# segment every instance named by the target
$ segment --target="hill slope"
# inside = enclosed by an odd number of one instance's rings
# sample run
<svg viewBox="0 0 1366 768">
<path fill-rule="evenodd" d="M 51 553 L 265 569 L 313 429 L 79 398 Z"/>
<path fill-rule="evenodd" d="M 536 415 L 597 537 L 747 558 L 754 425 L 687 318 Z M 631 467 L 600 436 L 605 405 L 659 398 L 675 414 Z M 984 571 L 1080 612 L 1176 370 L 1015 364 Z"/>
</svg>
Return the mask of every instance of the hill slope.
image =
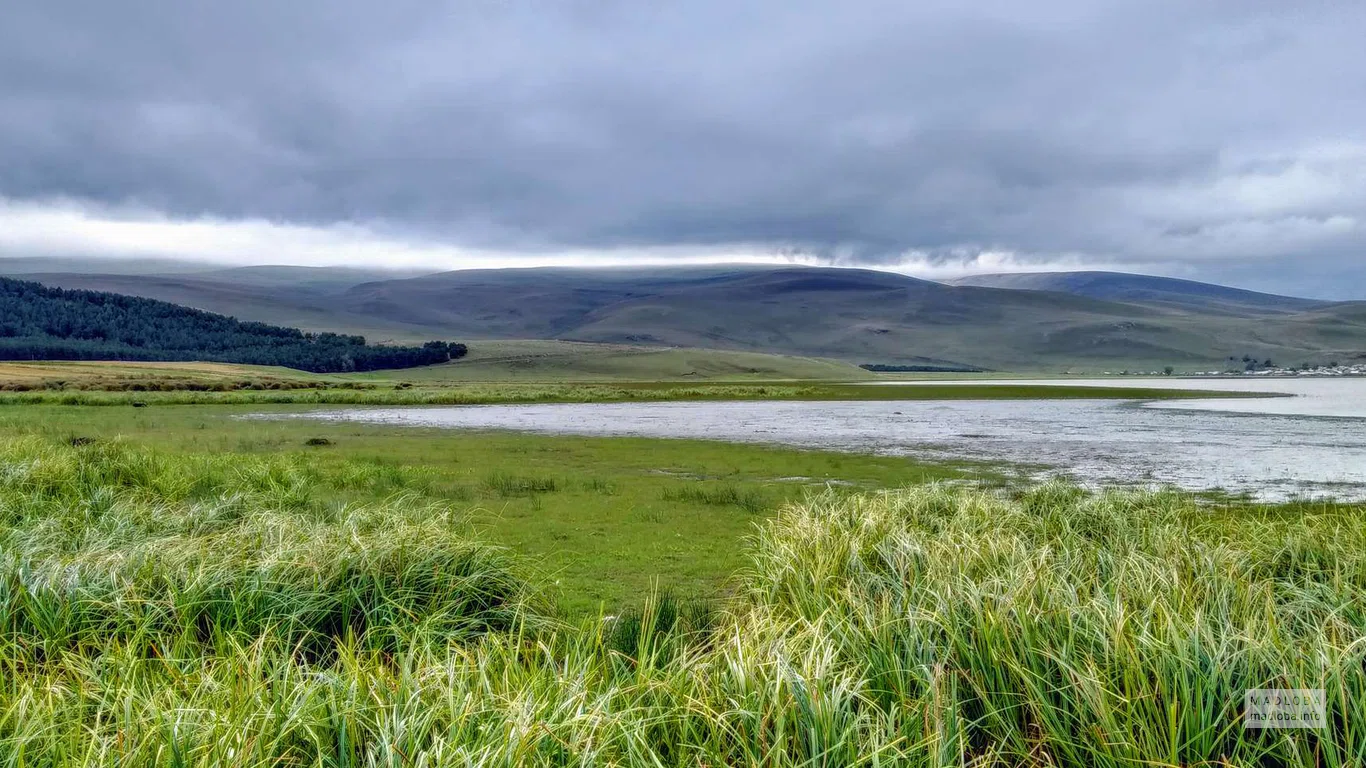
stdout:
<svg viewBox="0 0 1366 768">
<path fill-rule="evenodd" d="M 296 329 L 249 322 L 155 300 L 108 293 L 52 288 L 31 282 L 0 278 L 0 360 L 125 360 L 158 361 L 193 360 L 285 366 L 315 372 L 334 372 L 408 367 L 446 362 L 465 353 L 465 346 L 433 341 L 420 347 L 380 347 L 367 345 L 362 337 L 333 334 L 305 334 Z"/>
<path fill-rule="evenodd" d="M 359 317 L 337 304 L 337 296 L 356 283 L 342 283 L 322 288 L 308 282 L 280 284 L 239 278 L 229 273 L 177 275 L 135 275 L 92 273 L 26 273 L 21 278 L 64 289 L 115 293 L 159 300 L 224 315 L 318 332 L 330 331 L 357 334 L 390 342 L 412 342 L 431 337 L 431 329 L 416 328 L 381 318 Z"/>
<path fill-rule="evenodd" d="M 1099 299 L 1155 305 L 1183 309 L 1244 315 L 1296 312 L 1327 306 L 1328 302 L 1264 293 L 1181 279 L 1124 273 L 1091 271 L 1087 272 L 1053 272 L 976 275 L 949 281 L 953 285 L 1059 292 Z"/>
<path fill-rule="evenodd" d="M 702 348 L 832 358 L 857 363 L 957 365 L 1009 370 L 1158 368 L 1170 364 L 1184 370 L 1218 368 L 1244 355 L 1290 363 L 1359 360 L 1366 352 L 1366 318 L 1357 306 L 1281 297 L 1185 281 L 1105 273 L 992 278 L 1016 288 L 937 283 L 884 272 L 832 268 L 727 266 L 700 268 L 475 270 L 376 280 L 355 271 L 258 268 L 149 277 L 45 273 L 38 278 L 55 285 L 98 288 L 163 299 L 256 320 L 313 329 L 339 329 L 385 339 L 410 341 L 438 337 L 493 340 L 552 339 L 638 346 Z"/>
<path fill-rule="evenodd" d="M 836 357 L 858 361 L 913 360 L 960 362 L 1003 324 L 1037 329 L 1070 314 L 1103 323 L 1145 317 L 1145 310 L 1075 297 L 952 287 L 885 272 L 840 269 L 786 268 L 734 270 L 502 270 L 453 272 L 409 280 L 393 280 L 356 286 L 340 297 L 340 303 L 360 315 L 383 317 L 414 326 L 447 328 L 457 332 L 507 338 L 525 337 L 763 351 Z"/>
<path fill-rule="evenodd" d="M 138 260 L 34 257 L 0 259 L 0 274 L 56 287 L 116 293 L 151 298 L 249 320 L 300 328 L 306 331 L 359 334 L 384 343 L 413 343 L 432 338 L 432 329 L 415 328 L 381 318 L 359 317 L 336 305 L 335 298 L 350 287 L 367 282 L 416 277 L 423 271 L 372 268 L 275 266 L 225 267 L 179 260 Z"/>
<path fill-rule="evenodd" d="M 1139 300 L 1140 281 L 1132 281 L 1122 300 L 1055 291 L 940 284 L 891 273 L 862 270 L 796 267 L 788 268 L 633 270 L 546 269 L 465 271 L 363 284 L 347 290 L 337 301 L 351 313 L 472 336 L 554 338 L 602 342 L 763 351 L 880 363 L 952 363 L 1002 369 L 1176 365 L 1183 368 L 1217 367 L 1230 356 L 1246 355 L 1294 362 L 1356 359 L 1366 353 L 1366 319 L 1338 305 L 1177 281 L 1161 282 L 1166 291 Z"/>
</svg>

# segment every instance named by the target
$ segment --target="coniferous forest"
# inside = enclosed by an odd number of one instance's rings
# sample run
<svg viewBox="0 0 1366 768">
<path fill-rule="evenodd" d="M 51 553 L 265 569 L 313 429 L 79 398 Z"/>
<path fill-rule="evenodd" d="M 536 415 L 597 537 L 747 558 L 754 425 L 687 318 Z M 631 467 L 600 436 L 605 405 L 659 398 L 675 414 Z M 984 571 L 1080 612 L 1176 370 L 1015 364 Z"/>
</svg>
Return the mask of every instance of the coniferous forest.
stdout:
<svg viewBox="0 0 1366 768">
<path fill-rule="evenodd" d="M 51 288 L 38 283 L 0 278 L 0 360 L 70 360 L 203 361 L 282 366 L 320 373 L 404 368 L 442 363 L 464 356 L 466 345 L 435 340 L 419 346 L 367 345 L 363 336 L 304 332 L 298 329 L 250 322 L 161 301 L 105 292 Z"/>
</svg>

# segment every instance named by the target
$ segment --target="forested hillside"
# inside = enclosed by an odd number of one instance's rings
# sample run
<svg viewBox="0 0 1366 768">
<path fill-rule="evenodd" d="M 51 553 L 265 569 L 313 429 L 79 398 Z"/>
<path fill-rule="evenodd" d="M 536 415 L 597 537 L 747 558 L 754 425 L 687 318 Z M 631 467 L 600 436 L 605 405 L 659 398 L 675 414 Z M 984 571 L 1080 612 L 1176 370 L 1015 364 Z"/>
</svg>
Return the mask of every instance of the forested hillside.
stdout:
<svg viewBox="0 0 1366 768">
<path fill-rule="evenodd" d="M 331 333 L 305 333 L 297 329 L 249 322 L 165 302 L 105 292 L 51 288 L 38 283 L 0 278 L 0 360 L 111 360 L 172 361 L 193 360 L 283 366 L 320 373 L 402 368 L 447 362 L 465 355 L 465 345 L 436 341 L 419 346 L 367 346 L 364 337 Z"/>
</svg>

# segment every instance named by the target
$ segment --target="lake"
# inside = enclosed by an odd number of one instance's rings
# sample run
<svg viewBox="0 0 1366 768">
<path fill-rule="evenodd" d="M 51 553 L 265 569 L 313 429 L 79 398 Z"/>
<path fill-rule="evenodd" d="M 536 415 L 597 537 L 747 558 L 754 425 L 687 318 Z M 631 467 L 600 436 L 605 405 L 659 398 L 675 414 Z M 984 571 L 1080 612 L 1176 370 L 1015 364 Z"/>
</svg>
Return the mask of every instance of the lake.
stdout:
<svg viewBox="0 0 1366 768">
<path fill-rule="evenodd" d="M 809 448 L 909 456 L 932 460 L 969 460 L 1009 466 L 1031 477 L 1062 475 L 1086 484 L 1171 484 L 1194 490 L 1221 489 L 1274 501 L 1303 496 L 1366 500 L 1366 378 L 1212 378 L 1188 379 L 1065 380 L 1017 382 L 1036 384 L 1125 386 L 1284 394 L 1289 397 L 1136 401 L 1090 400 L 831 401 L 772 401 L 610 403 L 336 409 L 297 415 L 304 418 L 466 429 L 500 429 L 576 435 L 619 435 L 757 442 Z M 1004 381 L 963 382 L 964 387 Z"/>
</svg>

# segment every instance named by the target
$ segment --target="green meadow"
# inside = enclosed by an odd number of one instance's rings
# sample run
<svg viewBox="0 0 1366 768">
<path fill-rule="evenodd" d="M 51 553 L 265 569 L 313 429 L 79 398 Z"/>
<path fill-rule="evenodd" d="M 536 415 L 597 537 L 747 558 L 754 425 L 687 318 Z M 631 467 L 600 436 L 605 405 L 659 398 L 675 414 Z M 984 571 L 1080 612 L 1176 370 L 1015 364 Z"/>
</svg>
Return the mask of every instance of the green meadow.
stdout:
<svg viewBox="0 0 1366 768">
<path fill-rule="evenodd" d="M 0 440 L 32 437 L 60 444 L 88 441 L 103 448 L 151 449 L 160 455 L 230 467 L 236 462 L 268 462 L 289 479 L 288 488 L 319 506 L 384 503 L 401 496 L 416 504 L 447 504 L 457 509 L 481 538 L 514 549 L 530 567 L 560 586 L 557 598 L 570 612 L 585 613 L 630 604 L 656 584 L 684 598 L 719 595 L 743 561 L 743 539 L 782 505 L 830 487 L 846 494 L 960 477 L 996 477 L 988 467 L 929 465 L 900 458 L 803 451 L 717 442 L 579 437 L 375 426 L 286 419 L 262 420 L 240 418 L 263 410 L 233 406 L 132 407 L 0 406 Z"/>
<path fill-rule="evenodd" d="M 388 382 L 366 388 L 28 389 L 0 407 L 0 766 L 245 766 L 1361 766 L 1366 751 L 1366 506 L 1329 504 L 1261 505 L 1174 492 L 1086 491 L 1060 483 L 1026 488 L 1010 480 L 1008 468 L 696 441 L 566 437 L 242 418 L 325 402 L 516 402 L 585 399 L 882 396 L 892 388 L 809 382 L 478 384 L 403 387 Z M 1328 727 L 1303 731 L 1244 730 L 1241 709 L 1246 688 L 1324 688 Z M 1032 388 L 983 384 L 971 396 L 1022 397 Z M 965 396 L 939 385 L 912 388 L 928 397 Z"/>
</svg>

